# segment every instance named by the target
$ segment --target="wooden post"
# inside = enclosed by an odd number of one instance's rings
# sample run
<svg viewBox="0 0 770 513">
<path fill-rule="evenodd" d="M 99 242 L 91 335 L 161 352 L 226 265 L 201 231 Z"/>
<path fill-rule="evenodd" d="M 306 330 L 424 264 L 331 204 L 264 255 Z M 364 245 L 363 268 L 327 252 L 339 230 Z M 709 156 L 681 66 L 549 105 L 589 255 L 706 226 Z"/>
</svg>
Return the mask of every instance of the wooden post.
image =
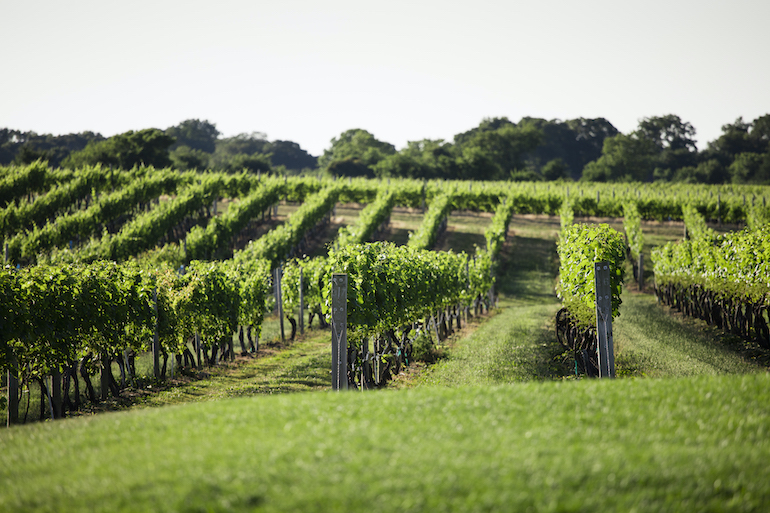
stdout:
<svg viewBox="0 0 770 513">
<path fill-rule="evenodd" d="M 594 263 L 595 273 L 596 307 L 597 346 L 599 377 L 603 378 L 607 377 L 614 378 L 615 374 L 614 352 L 612 332 L 612 308 L 611 303 L 610 266 L 608 261 Z"/>
<path fill-rule="evenodd" d="M 7 426 L 19 423 L 18 422 L 19 390 L 18 367 L 16 357 L 12 354 L 10 358 L 10 364 L 7 373 L 7 389 L 8 393 L 7 412 Z"/>
<path fill-rule="evenodd" d="M 346 390 L 348 387 L 347 370 L 347 300 L 348 278 L 347 274 L 342 274 L 334 273 L 332 276 L 332 390 Z"/>
<path fill-rule="evenodd" d="M 643 292 L 644 286 L 644 258 L 642 253 L 640 253 L 638 263 L 638 290 Z"/>
<path fill-rule="evenodd" d="M 52 369 L 51 380 L 51 390 L 53 417 L 56 419 L 60 419 L 63 417 L 62 413 L 62 378 L 61 373 L 58 368 Z"/>
<path fill-rule="evenodd" d="M 157 293 L 157 286 L 153 290 L 153 308 L 155 316 L 154 332 L 153 337 L 152 351 L 154 376 L 156 380 L 160 380 L 160 349 L 159 345 L 158 322 Z"/>
<path fill-rule="evenodd" d="M 282 265 L 275 269 L 275 282 L 276 304 L 280 327 L 281 341 L 284 342 L 285 340 L 285 336 L 283 314 L 282 296 L 281 289 Z"/>
<path fill-rule="evenodd" d="M 303 270 L 300 266 L 299 285 L 299 325 L 300 335 L 304 334 L 304 305 L 303 282 Z"/>
<path fill-rule="evenodd" d="M 195 346 L 197 361 L 197 367 L 199 371 L 202 370 L 201 352 L 201 348 L 200 333 L 196 330 L 195 337 Z"/>
</svg>

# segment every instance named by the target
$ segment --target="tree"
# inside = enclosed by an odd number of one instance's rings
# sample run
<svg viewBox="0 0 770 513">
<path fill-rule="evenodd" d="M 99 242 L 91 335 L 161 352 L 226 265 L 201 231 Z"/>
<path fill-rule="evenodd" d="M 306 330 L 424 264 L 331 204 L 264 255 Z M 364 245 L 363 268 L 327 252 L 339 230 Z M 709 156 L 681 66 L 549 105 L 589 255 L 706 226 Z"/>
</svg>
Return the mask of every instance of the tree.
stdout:
<svg viewBox="0 0 770 513">
<path fill-rule="evenodd" d="M 525 166 L 524 157 L 539 145 L 542 139 L 542 132 L 536 127 L 531 124 L 523 123 L 519 126 L 494 120 L 485 120 L 473 134 L 467 137 L 468 132 L 455 137 L 455 141 L 463 141 L 456 145 L 460 155 L 460 163 L 462 178 L 466 179 L 487 180 L 504 180 L 510 178 L 513 172 L 524 170 Z M 492 129 L 486 128 L 498 125 L 500 128 Z"/>
<path fill-rule="evenodd" d="M 599 158 L 602 154 L 604 142 L 607 138 L 621 134 L 611 123 L 604 118 L 576 118 L 565 122 L 570 129 L 575 133 L 575 139 L 577 146 L 578 158 L 576 158 L 576 164 L 572 165 L 572 174 L 573 178 L 578 179 L 581 175 L 585 165 Z M 575 173 L 575 165 L 580 169 Z"/>
<path fill-rule="evenodd" d="M 276 140 L 271 142 L 264 147 L 264 151 L 271 154 L 270 160 L 273 166 L 283 166 L 289 170 L 300 171 L 304 169 L 315 169 L 318 164 L 318 159 L 301 148 L 299 144 L 289 141 Z"/>
<path fill-rule="evenodd" d="M 420 141 L 409 141 L 406 147 L 397 153 L 386 157 L 374 166 L 375 175 L 382 177 L 387 176 L 407 178 L 430 179 L 434 178 L 449 179 L 455 179 L 460 177 L 460 170 L 454 150 L 454 146 L 441 139 L 437 140 L 424 139 Z"/>
<path fill-rule="evenodd" d="M 344 132 L 338 137 L 331 140 L 331 147 L 325 150 L 323 155 L 317 160 L 320 168 L 326 169 L 333 173 L 342 172 L 357 172 L 364 176 L 374 176 L 374 166 L 386 157 L 396 153 L 396 149 L 392 144 L 378 140 L 368 131 L 361 129 L 351 129 Z M 346 161 L 345 165 L 334 164 L 341 161 Z"/>
<path fill-rule="evenodd" d="M 206 120 L 188 119 L 174 126 L 167 128 L 165 132 L 168 135 L 175 138 L 176 142 L 170 148 L 172 151 L 183 145 L 195 150 L 199 150 L 208 153 L 213 153 L 216 148 L 216 141 L 220 134 L 215 125 Z"/>
<path fill-rule="evenodd" d="M 741 153 L 736 156 L 729 168 L 732 183 L 744 183 L 765 184 L 769 183 L 770 177 L 768 175 L 770 171 L 770 153 L 765 154 L 753 153 Z"/>
<path fill-rule="evenodd" d="M 639 137 L 648 139 L 652 141 L 661 152 L 667 149 L 676 150 L 684 149 L 693 152 L 697 152 L 696 142 L 694 138 L 696 132 L 691 123 L 682 121 L 677 115 L 669 114 L 664 116 L 656 117 L 644 118 L 640 121 L 637 133 Z"/>
<path fill-rule="evenodd" d="M 170 157 L 174 168 L 185 171 L 190 170 L 204 170 L 208 169 L 211 155 L 200 149 L 193 149 L 185 145 L 181 145 L 170 152 Z"/>
<path fill-rule="evenodd" d="M 50 166 L 59 167 L 61 163 L 71 152 L 84 149 L 89 142 L 103 141 L 104 137 L 97 133 L 87 132 L 68 134 L 56 136 L 49 134 L 38 134 L 32 131 L 28 132 L 6 129 L 0 129 L 0 165 L 6 165 L 13 162 L 20 163 L 35 161 L 37 156 L 48 160 Z"/>
<path fill-rule="evenodd" d="M 584 169 L 582 179 L 588 181 L 609 182 L 614 181 L 650 181 L 653 176 L 657 154 L 657 148 L 651 140 L 639 137 L 636 133 L 629 135 L 620 134 L 605 139 L 601 157 L 595 161 L 588 163 Z"/>
<path fill-rule="evenodd" d="M 137 165 L 153 166 L 157 168 L 167 167 L 171 165 L 168 149 L 175 140 L 158 129 L 149 128 L 135 132 L 129 131 L 98 142 L 91 142 L 82 150 L 71 153 L 62 163 L 63 167 L 75 168 L 99 163 L 114 166 L 125 169 L 129 169 Z"/>
<path fill-rule="evenodd" d="M 272 168 L 269 154 L 238 154 L 230 157 L 226 160 L 220 161 L 217 169 L 229 173 L 239 173 L 245 170 L 254 173 L 268 173 L 272 171 Z"/>
<path fill-rule="evenodd" d="M 570 170 L 562 159 L 556 158 L 557 159 L 550 160 L 541 170 L 542 177 L 546 180 L 551 181 L 570 178 Z"/>
</svg>

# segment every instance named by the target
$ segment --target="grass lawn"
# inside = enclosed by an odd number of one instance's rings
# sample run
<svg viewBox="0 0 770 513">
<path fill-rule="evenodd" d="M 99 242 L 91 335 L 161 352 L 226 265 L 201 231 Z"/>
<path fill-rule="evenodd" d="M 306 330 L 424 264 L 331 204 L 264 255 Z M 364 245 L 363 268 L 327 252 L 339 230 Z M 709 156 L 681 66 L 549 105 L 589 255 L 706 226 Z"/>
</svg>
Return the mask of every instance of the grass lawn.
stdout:
<svg viewBox="0 0 770 513">
<path fill-rule="evenodd" d="M 372 392 L 326 392 L 252 397 L 123 412 L 8 429 L 0 432 L 0 511 L 544 511 L 765 511 L 770 501 L 770 375 L 752 374 L 675 379 L 552 381 L 488 387 L 426 388 Z"/>
</svg>

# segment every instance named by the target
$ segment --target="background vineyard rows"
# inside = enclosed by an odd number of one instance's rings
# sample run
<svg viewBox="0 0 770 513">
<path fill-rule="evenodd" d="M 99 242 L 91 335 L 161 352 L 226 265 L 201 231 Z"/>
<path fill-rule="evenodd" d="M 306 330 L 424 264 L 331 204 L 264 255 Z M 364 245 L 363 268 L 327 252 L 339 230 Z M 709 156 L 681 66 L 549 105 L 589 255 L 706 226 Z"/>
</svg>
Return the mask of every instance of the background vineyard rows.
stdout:
<svg viewBox="0 0 770 513">
<path fill-rule="evenodd" d="M 630 251 L 637 259 L 641 242 L 640 220 L 686 220 L 691 245 L 704 240 L 709 247 L 722 246 L 753 253 L 766 240 L 767 186 L 541 183 L 346 179 L 186 173 L 141 166 L 128 171 L 91 167 L 69 172 L 35 165 L 0 168 L 0 227 L 4 233 L 6 267 L 0 284 L 3 288 L 3 334 L 0 347 L 3 368 L 39 383 L 57 417 L 64 408 L 78 408 L 79 390 L 70 405 L 69 385 L 78 386 L 78 373 L 85 379 L 89 399 L 97 401 L 89 377 L 101 369 L 101 396 L 131 384 L 133 356 L 149 349 L 155 335 L 163 357 L 161 375 L 170 365 L 192 367 L 234 357 L 233 332 L 239 332 L 242 352 L 255 349 L 265 313 L 271 308 L 274 268 L 285 272 L 283 306 L 292 318 L 298 306 L 300 266 L 305 274 L 303 289 L 308 314 L 321 317 L 328 305 L 328 275 L 335 271 L 355 272 L 350 294 L 352 377 L 367 355 L 360 345 L 371 335 L 385 336 L 380 347 L 390 346 L 391 353 L 406 353 L 405 341 L 421 328 L 459 321 L 463 308 L 488 305 L 496 262 L 512 214 L 561 215 L 566 229 L 575 217 L 625 217 Z M 696 272 L 710 277 L 675 281 L 677 286 L 711 288 L 710 305 L 721 302 L 724 313 L 716 323 L 755 338 L 767 332 L 767 269 L 756 267 L 769 260 L 763 252 L 757 257 L 749 294 L 737 285 L 752 262 L 719 271 L 721 278 L 714 278 L 715 265 Z M 461 209 L 494 213 L 486 234 L 486 245 L 472 255 L 430 252 L 450 212 Z M 303 255 L 314 232 L 327 223 L 337 203 L 367 204 L 356 224 L 344 227 L 324 258 L 289 260 Z M 395 205 L 424 211 L 423 223 L 403 248 L 385 244 L 359 247 L 385 226 Z M 697 219 L 749 226 L 744 235 L 722 238 L 704 232 Z M 674 251 L 700 251 L 671 246 L 656 254 L 656 266 L 668 265 L 661 276 L 677 276 L 676 266 L 693 269 L 692 261 L 671 263 Z M 691 312 L 686 294 L 670 290 L 671 279 L 655 290 L 671 304 Z M 284 223 L 273 223 L 270 215 L 278 202 L 300 205 Z M 701 317 L 716 319 L 712 306 L 698 310 Z M 111 375 L 111 360 L 120 365 L 120 383 Z"/>
</svg>

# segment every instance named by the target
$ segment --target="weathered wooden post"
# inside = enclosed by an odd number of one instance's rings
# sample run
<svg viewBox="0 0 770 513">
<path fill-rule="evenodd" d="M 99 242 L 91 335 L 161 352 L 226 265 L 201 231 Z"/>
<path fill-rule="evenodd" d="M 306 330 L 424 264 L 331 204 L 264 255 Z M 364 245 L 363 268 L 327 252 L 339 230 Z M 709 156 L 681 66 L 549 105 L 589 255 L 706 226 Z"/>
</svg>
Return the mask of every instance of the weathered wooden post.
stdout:
<svg viewBox="0 0 770 513">
<path fill-rule="evenodd" d="M 62 376 L 60 370 L 57 368 L 53 368 L 51 375 L 51 398 L 52 402 L 51 406 L 53 413 L 53 418 L 59 419 L 63 418 L 62 398 Z"/>
<path fill-rule="evenodd" d="M 279 320 L 281 339 L 283 343 L 285 340 L 285 336 L 283 316 L 282 294 L 281 289 L 282 265 L 275 269 L 275 277 L 274 282 L 275 286 L 275 290 L 276 308 Z"/>
<path fill-rule="evenodd" d="M 10 358 L 10 364 L 7 373 L 7 391 L 8 395 L 7 408 L 7 426 L 13 425 L 18 423 L 19 397 L 18 365 L 16 357 L 12 354 Z"/>
<path fill-rule="evenodd" d="M 638 262 L 638 276 L 637 274 L 638 282 L 638 290 L 643 292 L 644 286 L 644 258 L 642 253 L 640 251 Z"/>
<path fill-rule="evenodd" d="M 304 334 L 304 305 L 303 282 L 303 270 L 300 266 L 299 283 L 299 325 L 300 335 Z"/>
<path fill-rule="evenodd" d="M 348 278 L 347 274 L 340 274 L 336 273 L 332 275 L 332 390 L 346 390 L 348 387 L 347 370 L 347 300 Z"/>
<path fill-rule="evenodd" d="M 157 286 L 153 290 L 153 310 L 155 315 L 155 319 L 153 339 L 152 347 L 153 363 L 154 376 L 156 380 L 160 380 L 160 349 L 159 345 L 158 322 L 157 292 Z"/>
<path fill-rule="evenodd" d="M 195 337 L 195 346 L 197 362 L 197 368 L 199 371 L 202 370 L 202 362 L 200 333 L 196 330 Z"/>
<path fill-rule="evenodd" d="M 612 332 L 612 312 L 610 275 L 611 271 L 609 262 L 603 261 L 594 263 L 595 273 L 596 311 L 597 345 L 599 377 L 603 378 L 607 377 L 614 378 L 615 374 L 614 352 Z"/>
</svg>

